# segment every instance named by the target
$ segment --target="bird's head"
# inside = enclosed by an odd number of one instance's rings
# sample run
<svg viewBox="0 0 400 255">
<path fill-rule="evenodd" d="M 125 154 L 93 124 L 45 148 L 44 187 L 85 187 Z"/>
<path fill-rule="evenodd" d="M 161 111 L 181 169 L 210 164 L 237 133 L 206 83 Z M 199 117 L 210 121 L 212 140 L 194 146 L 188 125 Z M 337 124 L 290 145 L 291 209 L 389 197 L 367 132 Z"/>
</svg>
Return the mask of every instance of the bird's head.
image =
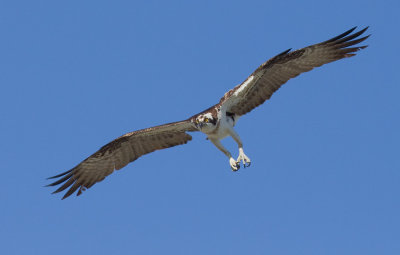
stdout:
<svg viewBox="0 0 400 255">
<path fill-rule="evenodd" d="M 194 124 L 203 132 L 210 132 L 214 130 L 216 126 L 217 122 L 217 119 L 213 117 L 211 113 L 204 113 L 206 114 L 201 114 L 197 116 L 194 120 Z"/>
</svg>

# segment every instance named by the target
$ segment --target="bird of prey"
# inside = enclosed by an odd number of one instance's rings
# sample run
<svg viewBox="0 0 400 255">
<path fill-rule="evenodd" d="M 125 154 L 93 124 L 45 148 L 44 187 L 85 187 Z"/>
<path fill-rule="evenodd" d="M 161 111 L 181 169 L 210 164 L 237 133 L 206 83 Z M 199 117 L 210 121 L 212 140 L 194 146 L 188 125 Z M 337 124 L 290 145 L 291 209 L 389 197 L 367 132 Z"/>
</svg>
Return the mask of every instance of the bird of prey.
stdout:
<svg viewBox="0 0 400 255">
<path fill-rule="evenodd" d="M 355 33 L 355 27 L 329 40 L 294 51 L 287 50 L 279 54 L 262 64 L 243 82 L 226 93 L 217 104 L 185 120 L 152 127 L 128 133 L 114 140 L 102 147 L 96 152 L 70 170 L 49 178 L 60 178 L 47 186 L 63 185 L 52 193 L 57 193 L 69 188 L 63 197 L 63 199 L 69 196 L 77 190 L 78 197 L 83 191 L 104 179 L 115 170 L 119 170 L 140 157 L 151 152 L 187 143 L 193 138 L 186 132 L 201 131 L 221 151 L 228 157 L 230 167 L 233 171 L 237 171 L 242 163 L 244 167 L 250 166 L 250 158 L 244 153 L 242 140 L 233 128 L 241 116 L 249 112 L 267 100 L 288 80 L 312 69 L 337 60 L 354 56 L 356 51 L 368 47 L 358 45 L 370 36 L 359 37 L 369 28 L 367 27 Z M 230 135 L 237 142 L 239 153 L 238 158 L 234 159 L 229 151 L 221 144 L 220 140 Z"/>
</svg>

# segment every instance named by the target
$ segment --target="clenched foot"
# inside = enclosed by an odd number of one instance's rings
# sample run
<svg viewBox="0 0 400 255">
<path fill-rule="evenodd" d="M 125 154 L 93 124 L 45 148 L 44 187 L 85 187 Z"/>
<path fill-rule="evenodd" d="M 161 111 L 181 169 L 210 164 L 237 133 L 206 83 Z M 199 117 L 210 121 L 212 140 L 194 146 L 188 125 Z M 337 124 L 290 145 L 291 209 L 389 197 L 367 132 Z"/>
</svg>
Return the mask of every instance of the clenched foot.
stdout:
<svg viewBox="0 0 400 255">
<path fill-rule="evenodd" d="M 243 149 L 240 148 L 239 151 L 239 156 L 236 161 L 236 162 L 239 166 L 241 161 L 242 162 L 244 167 L 245 168 L 250 166 L 251 162 L 249 158 L 244 154 Z"/>
<path fill-rule="evenodd" d="M 229 161 L 232 171 L 237 171 L 240 167 L 240 163 L 235 161 L 232 157 L 229 159 Z"/>
</svg>

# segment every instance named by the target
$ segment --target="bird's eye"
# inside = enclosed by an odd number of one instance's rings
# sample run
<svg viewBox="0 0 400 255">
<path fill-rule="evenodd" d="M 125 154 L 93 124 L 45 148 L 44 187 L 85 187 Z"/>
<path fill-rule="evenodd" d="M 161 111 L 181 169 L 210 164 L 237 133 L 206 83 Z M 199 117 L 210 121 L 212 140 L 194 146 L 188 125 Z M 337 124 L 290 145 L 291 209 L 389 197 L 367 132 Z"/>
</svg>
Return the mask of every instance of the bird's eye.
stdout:
<svg viewBox="0 0 400 255">
<path fill-rule="evenodd" d="M 206 118 L 205 117 L 204 122 L 208 123 L 210 121 L 208 120 L 210 119 Z"/>
</svg>

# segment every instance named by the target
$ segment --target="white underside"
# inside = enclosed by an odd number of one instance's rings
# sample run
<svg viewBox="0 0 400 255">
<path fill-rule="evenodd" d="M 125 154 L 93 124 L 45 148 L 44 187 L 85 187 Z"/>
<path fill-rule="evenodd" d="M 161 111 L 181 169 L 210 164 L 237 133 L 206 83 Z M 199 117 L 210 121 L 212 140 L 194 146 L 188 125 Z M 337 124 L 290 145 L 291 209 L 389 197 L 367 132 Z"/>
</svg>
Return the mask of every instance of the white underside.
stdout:
<svg viewBox="0 0 400 255">
<path fill-rule="evenodd" d="M 229 163 L 233 171 L 237 171 L 240 167 L 241 161 L 245 167 L 250 165 L 250 159 L 244 154 L 242 141 L 237 133 L 235 132 L 234 127 L 235 124 L 232 118 L 225 116 L 224 112 L 220 118 L 219 126 L 216 131 L 211 132 L 211 130 L 202 130 L 202 132 L 206 134 L 210 141 L 229 158 Z M 235 140 L 238 145 L 239 151 L 239 155 L 237 159 L 238 160 L 234 160 L 230 152 L 221 144 L 220 140 L 228 136 L 230 136 Z M 236 121 L 239 119 L 236 117 Z"/>
<path fill-rule="evenodd" d="M 219 126 L 217 130 L 218 131 L 214 133 L 214 132 L 206 134 L 207 135 L 209 139 L 215 139 L 220 140 L 230 135 L 232 131 L 234 132 L 233 126 L 234 128 L 234 123 L 232 119 L 230 118 L 222 117 L 220 121 Z"/>
</svg>

